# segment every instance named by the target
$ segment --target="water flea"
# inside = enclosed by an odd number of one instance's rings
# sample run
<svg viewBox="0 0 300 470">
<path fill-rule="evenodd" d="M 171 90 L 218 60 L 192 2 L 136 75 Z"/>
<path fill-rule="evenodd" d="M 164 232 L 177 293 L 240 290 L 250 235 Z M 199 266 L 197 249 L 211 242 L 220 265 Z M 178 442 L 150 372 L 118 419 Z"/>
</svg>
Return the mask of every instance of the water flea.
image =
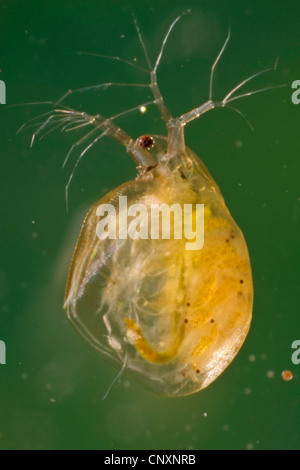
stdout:
<svg viewBox="0 0 300 470">
<path fill-rule="evenodd" d="M 140 28 L 135 20 L 137 39 L 144 54 L 144 63 L 115 56 L 102 56 L 102 60 L 118 61 L 139 71 L 145 78 L 138 83 L 107 82 L 92 86 L 68 91 L 52 103 L 52 110 L 29 121 L 26 126 L 37 125 L 31 141 L 57 129 L 70 133 L 79 129 L 85 132 L 71 147 L 65 158 L 64 166 L 68 164 L 70 157 L 78 151 L 78 156 L 65 188 L 66 202 L 68 208 L 70 185 L 80 162 L 89 150 L 106 137 L 118 142 L 135 163 L 138 175 L 107 194 L 92 205 L 85 217 L 70 266 L 65 293 L 64 307 L 68 318 L 80 334 L 96 353 L 114 362 L 120 370 L 113 384 L 126 372 L 157 394 L 175 397 L 187 395 L 200 391 L 216 379 L 232 361 L 242 346 L 249 331 L 252 315 L 253 291 L 251 267 L 247 246 L 242 232 L 232 217 L 218 186 L 204 164 L 185 142 L 185 129 L 189 122 L 216 108 L 226 108 L 239 114 L 251 125 L 242 112 L 232 106 L 232 102 L 275 87 L 269 87 L 248 92 L 242 88 L 261 74 L 274 70 L 275 66 L 262 70 L 234 85 L 221 100 L 214 100 L 215 70 L 230 39 L 230 30 L 219 53 L 212 63 L 208 82 L 207 101 L 178 116 L 174 116 L 161 93 L 157 78 L 157 72 L 163 58 L 166 43 L 183 14 L 174 19 L 163 38 L 154 63 L 150 59 Z M 110 116 L 92 115 L 67 105 L 68 97 L 83 92 L 104 90 L 115 87 L 146 90 L 144 102 Z M 118 118 L 145 111 L 153 105 L 160 114 L 165 127 L 165 135 L 144 134 L 138 138 L 129 136 L 119 125 Z M 244 283 L 244 293 L 236 291 L 237 282 Z M 189 324 L 184 311 L 191 305 Z M 156 208 L 157 218 L 149 217 Z M 184 224 L 177 214 L 184 214 Z M 200 235 L 204 226 L 205 236 Z M 157 236 L 150 236 L 156 229 Z M 233 247 L 230 239 L 235 239 Z"/>
</svg>

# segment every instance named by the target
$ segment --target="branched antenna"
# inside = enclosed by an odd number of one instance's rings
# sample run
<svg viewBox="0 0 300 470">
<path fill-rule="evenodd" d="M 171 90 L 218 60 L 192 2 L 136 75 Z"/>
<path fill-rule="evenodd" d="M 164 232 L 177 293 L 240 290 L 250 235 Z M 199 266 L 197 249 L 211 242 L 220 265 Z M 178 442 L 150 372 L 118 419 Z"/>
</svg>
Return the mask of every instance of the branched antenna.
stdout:
<svg viewBox="0 0 300 470">
<path fill-rule="evenodd" d="M 286 84 L 271 86 L 243 93 L 236 96 L 233 96 L 235 92 L 243 87 L 247 83 L 266 72 L 275 71 L 277 68 L 279 57 L 277 57 L 273 67 L 270 67 L 256 73 L 242 81 L 237 85 L 220 101 L 214 101 L 212 98 L 212 92 L 214 72 L 217 65 L 225 49 L 230 37 L 230 28 L 225 41 L 218 55 L 211 68 L 209 90 L 209 100 L 198 107 L 184 114 L 178 118 L 179 125 L 183 126 L 192 120 L 196 119 L 209 110 L 219 107 L 227 107 L 233 110 L 239 114 L 245 119 L 252 131 L 253 127 L 249 121 L 243 113 L 234 107 L 228 105 L 230 102 L 262 92 L 287 86 Z"/>
<path fill-rule="evenodd" d="M 136 69 L 144 72 L 149 73 L 149 70 L 146 69 L 132 62 L 117 56 L 113 56 L 102 54 L 80 51 L 79 50 L 78 55 L 85 55 L 97 57 L 110 59 L 112 60 L 119 61 Z"/>
<path fill-rule="evenodd" d="M 231 32 L 229 27 L 226 39 L 211 68 L 209 80 L 208 101 L 177 118 L 173 119 L 172 115 L 165 103 L 157 82 L 157 71 L 162 59 L 166 44 L 174 27 L 186 13 L 183 13 L 174 19 L 170 25 L 162 41 L 154 66 L 152 67 L 148 52 L 137 20 L 133 18 L 139 41 L 143 51 L 149 70 L 121 57 L 84 52 L 78 53 L 92 56 L 106 58 L 121 62 L 150 75 L 150 83 L 136 83 L 106 82 L 86 87 L 70 89 L 54 102 L 50 101 L 29 103 L 23 103 L 21 106 L 50 104 L 54 109 L 39 115 L 22 124 L 18 132 L 27 128 L 36 127 L 31 139 L 31 147 L 37 137 L 43 138 L 60 127 L 62 133 L 92 127 L 82 137 L 73 144 L 67 154 L 63 163 L 63 168 L 67 163 L 73 151 L 81 149 L 66 186 L 66 202 L 68 206 L 68 191 L 76 169 L 79 163 L 88 150 L 94 146 L 102 137 L 107 136 L 121 143 L 134 160 L 138 167 L 142 172 L 157 165 L 149 150 L 142 148 L 118 126 L 114 123 L 116 119 L 149 105 L 155 104 L 165 122 L 168 132 L 168 142 L 172 140 L 169 136 L 178 136 L 173 139 L 177 146 L 177 152 L 184 151 L 184 138 L 183 127 L 190 121 L 197 118 L 206 112 L 217 107 L 228 107 L 243 117 L 249 126 L 253 130 L 251 123 L 241 111 L 231 106 L 230 102 L 262 92 L 286 86 L 286 85 L 271 86 L 235 95 L 238 90 L 255 78 L 263 74 L 277 69 L 279 57 L 277 57 L 273 66 L 260 71 L 245 79 L 232 88 L 221 101 L 213 101 L 213 86 L 215 70 L 223 54 L 231 36 Z M 86 92 L 104 90 L 111 87 L 125 87 L 150 88 L 154 99 L 106 118 L 100 114 L 93 116 L 87 113 L 78 111 L 61 103 L 71 95 Z M 182 146 L 178 144 L 181 138 Z M 173 155 L 169 145 L 168 150 Z"/>
<path fill-rule="evenodd" d="M 157 69 L 164 51 L 165 46 L 170 34 L 174 27 L 177 22 L 182 18 L 183 14 L 179 16 L 171 23 L 171 24 L 163 40 L 159 54 L 158 54 L 153 72 L 156 72 Z"/>
<path fill-rule="evenodd" d="M 143 40 L 141 32 L 137 21 L 133 14 L 132 15 L 136 30 L 138 35 L 139 41 L 142 47 L 147 63 L 150 72 L 151 69 L 152 71 L 152 67 L 147 50 L 147 49 Z"/>
<path fill-rule="evenodd" d="M 210 78 L 209 87 L 209 100 L 212 100 L 213 84 L 214 72 L 217 65 L 229 41 L 231 34 L 230 26 L 229 28 L 228 33 L 225 41 L 220 51 L 211 68 Z"/>
</svg>

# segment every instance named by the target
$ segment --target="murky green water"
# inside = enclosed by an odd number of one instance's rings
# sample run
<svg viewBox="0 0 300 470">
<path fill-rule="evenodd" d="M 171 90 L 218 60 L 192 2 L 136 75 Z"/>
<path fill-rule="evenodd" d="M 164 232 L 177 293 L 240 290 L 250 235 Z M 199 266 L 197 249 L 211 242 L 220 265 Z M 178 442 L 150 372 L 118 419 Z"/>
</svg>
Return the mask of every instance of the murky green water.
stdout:
<svg viewBox="0 0 300 470">
<path fill-rule="evenodd" d="M 278 449 L 299 449 L 300 436 L 299 407 L 299 366 L 291 362 L 291 343 L 300 337 L 299 303 L 300 219 L 299 107 L 291 103 L 291 83 L 299 77 L 299 2 L 219 1 L 133 1 L 99 0 L 59 2 L 47 2 L 2 0 L 0 8 L 0 77 L 7 85 L 7 105 L 0 105 L 1 250 L 0 265 L 0 339 L 6 343 L 7 363 L 0 366 L 0 448 L 5 449 Z M 246 90 L 284 83 L 287 87 L 256 95 L 234 103 L 252 122 L 254 133 L 239 115 L 228 109 L 218 109 L 191 123 L 186 130 L 187 145 L 202 158 L 220 187 L 233 216 L 244 232 L 252 261 L 255 295 L 253 323 L 245 344 L 236 359 L 217 381 L 200 393 L 180 399 L 160 398 L 148 392 L 124 375 L 103 403 L 102 398 L 117 373 L 115 369 L 92 353 L 77 336 L 63 315 L 62 304 L 68 265 L 85 211 L 92 203 L 121 183 L 136 176 L 134 164 L 117 143 L 105 139 L 89 151 L 79 165 L 69 192 L 69 210 L 66 214 L 64 188 L 78 154 L 76 150 L 65 169 L 60 168 L 68 150 L 81 134 L 56 132 L 36 142 L 30 151 L 31 128 L 17 135 L 16 130 L 25 122 L 50 108 L 42 105 L 7 108 L 11 104 L 56 100 L 68 90 L 103 82 L 144 83 L 147 78 L 143 73 L 120 62 L 77 53 L 83 51 L 119 56 L 146 65 L 131 17 L 132 11 L 138 19 L 153 62 L 169 23 L 189 5 L 193 13 L 181 20 L 169 39 L 158 75 L 161 90 L 174 115 L 178 115 L 207 100 L 210 67 L 224 41 L 230 20 L 232 32 L 231 41 L 216 72 L 214 88 L 216 98 L 220 99 L 241 80 L 271 65 L 280 56 L 278 71 L 258 77 Z M 69 104 L 91 112 L 110 116 L 151 99 L 148 90 L 111 87 L 104 92 L 83 93 L 69 100 Z M 164 134 L 164 126 L 156 110 L 149 108 L 146 114 L 133 113 L 117 122 L 134 138 L 145 133 Z M 292 370 L 293 380 L 286 382 L 280 377 L 284 369 Z"/>
</svg>

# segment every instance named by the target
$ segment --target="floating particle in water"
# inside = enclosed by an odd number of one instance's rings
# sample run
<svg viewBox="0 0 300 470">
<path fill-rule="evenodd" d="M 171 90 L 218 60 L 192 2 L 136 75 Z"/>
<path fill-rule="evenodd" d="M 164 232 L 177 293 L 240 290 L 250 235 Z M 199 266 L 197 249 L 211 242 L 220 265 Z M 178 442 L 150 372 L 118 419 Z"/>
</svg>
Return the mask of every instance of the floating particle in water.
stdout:
<svg viewBox="0 0 300 470">
<path fill-rule="evenodd" d="M 50 398 L 50 402 L 53 403 L 57 402 L 56 401 L 56 399 L 54 398 Z"/>
<path fill-rule="evenodd" d="M 209 416 L 208 415 L 207 412 L 204 412 L 203 415 L 205 417 Z"/>
<path fill-rule="evenodd" d="M 271 370 L 267 371 L 267 374 L 266 374 L 268 378 L 274 378 L 275 373 L 274 372 L 273 370 Z"/>
<path fill-rule="evenodd" d="M 185 427 L 185 430 L 188 432 L 190 432 L 192 428 L 191 425 L 187 424 Z"/>
<path fill-rule="evenodd" d="M 281 375 L 283 380 L 285 381 L 289 381 L 293 379 L 293 375 L 291 371 L 289 370 L 284 370 Z"/>
<path fill-rule="evenodd" d="M 239 140 L 235 142 L 236 147 L 241 148 L 243 144 L 240 140 Z"/>
<path fill-rule="evenodd" d="M 247 450 L 252 450 L 253 448 L 253 444 L 252 443 L 248 443 L 246 447 Z"/>
<path fill-rule="evenodd" d="M 229 425 L 228 424 L 224 424 L 223 426 L 223 430 L 226 431 L 230 430 L 229 429 Z"/>
<path fill-rule="evenodd" d="M 124 384 L 124 386 L 127 390 L 130 386 L 130 382 L 127 380 L 125 380 L 123 386 Z"/>
<path fill-rule="evenodd" d="M 247 387 L 247 389 L 246 387 L 244 391 L 245 395 L 250 395 L 252 391 L 251 388 Z"/>
<path fill-rule="evenodd" d="M 252 362 L 254 362 L 256 359 L 255 355 L 253 354 L 252 353 L 249 357 L 249 361 Z"/>
<path fill-rule="evenodd" d="M 21 376 L 21 377 L 23 380 L 27 380 L 29 375 L 27 374 L 29 373 L 23 373 Z"/>
</svg>

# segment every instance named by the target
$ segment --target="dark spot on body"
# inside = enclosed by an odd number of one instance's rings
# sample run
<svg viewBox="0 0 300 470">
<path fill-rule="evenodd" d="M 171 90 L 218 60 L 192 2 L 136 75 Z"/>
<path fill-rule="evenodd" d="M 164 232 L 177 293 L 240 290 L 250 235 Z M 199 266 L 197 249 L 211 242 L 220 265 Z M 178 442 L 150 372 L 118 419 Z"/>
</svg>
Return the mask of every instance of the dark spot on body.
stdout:
<svg viewBox="0 0 300 470">
<path fill-rule="evenodd" d="M 185 304 L 188 306 L 190 306 L 190 303 L 188 302 Z"/>
<path fill-rule="evenodd" d="M 187 324 L 188 323 L 188 319 L 184 319 L 184 323 Z"/>
<path fill-rule="evenodd" d="M 200 370 L 198 369 L 196 369 L 196 373 L 199 374 L 200 372 Z"/>
<path fill-rule="evenodd" d="M 242 296 L 243 294 L 240 290 L 237 294 L 238 296 Z"/>
<path fill-rule="evenodd" d="M 210 323 L 214 323 L 214 319 L 212 319 L 211 318 Z"/>
<path fill-rule="evenodd" d="M 244 283 L 244 280 L 241 280 L 239 281 L 241 285 L 242 284 Z"/>
<path fill-rule="evenodd" d="M 147 167 L 147 169 L 145 171 L 146 173 L 150 171 L 151 170 L 157 166 L 155 165 L 156 166 L 151 166 Z"/>
</svg>

